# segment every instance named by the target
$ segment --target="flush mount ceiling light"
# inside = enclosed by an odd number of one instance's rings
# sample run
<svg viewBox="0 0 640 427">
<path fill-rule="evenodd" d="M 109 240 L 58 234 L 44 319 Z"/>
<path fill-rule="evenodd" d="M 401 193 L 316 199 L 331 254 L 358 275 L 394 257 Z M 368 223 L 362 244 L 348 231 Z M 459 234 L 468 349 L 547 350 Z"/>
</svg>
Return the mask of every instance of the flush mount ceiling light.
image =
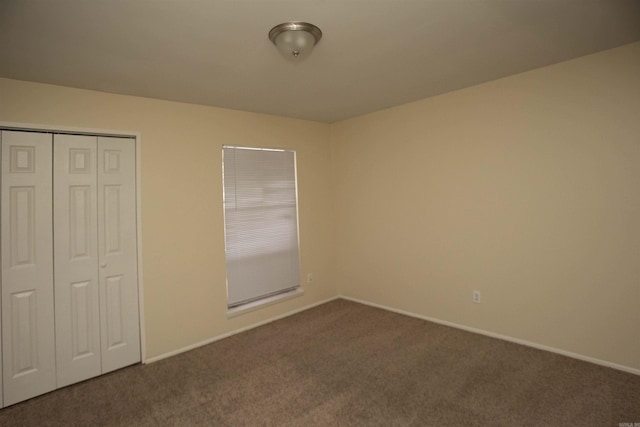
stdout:
<svg viewBox="0 0 640 427">
<path fill-rule="evenodd" d="M 273 42 L 283 55 L 289 58 L 299 59 L 307 56 L 322 37 L 322 32 L 318 27 L 312 24 L 304 22 L 295 21 L 293 22 L 286 22 L 278 25 L 272 28 L 269 33 L 269 39 Z"/>
</svg>

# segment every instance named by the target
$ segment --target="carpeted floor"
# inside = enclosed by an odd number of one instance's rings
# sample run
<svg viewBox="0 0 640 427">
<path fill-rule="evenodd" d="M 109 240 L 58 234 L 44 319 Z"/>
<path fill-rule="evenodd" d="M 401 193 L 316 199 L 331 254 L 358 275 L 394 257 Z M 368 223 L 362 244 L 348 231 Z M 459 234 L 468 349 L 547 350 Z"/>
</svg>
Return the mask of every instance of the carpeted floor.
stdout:
<svg viewBox="0 0 640 427">
<path fill-rule="evenodd" d="M 352 426 L 617 426 L 621 423 L 640 423 L 640 377 L 553 354 L 458 330 L 343 300 L 336 300 L 321 306 L 177 356 L 147 365 L 137 365 L 0 410 L 0 426 L 92 426 L 96 425 L 125 426 Z"/>
</svg>

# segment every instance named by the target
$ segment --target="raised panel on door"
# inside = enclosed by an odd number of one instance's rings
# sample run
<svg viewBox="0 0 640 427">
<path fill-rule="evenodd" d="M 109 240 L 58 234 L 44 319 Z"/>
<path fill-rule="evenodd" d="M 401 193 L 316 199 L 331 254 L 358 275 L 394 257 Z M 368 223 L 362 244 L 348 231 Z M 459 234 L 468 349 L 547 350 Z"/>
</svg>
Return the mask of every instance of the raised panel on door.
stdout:
<svg viewBox="0 0 640 427">
<path fill-rule="evenodd" d="M 140 327 L 138 299 L 138 282 L 136 228 L 135 143 L 133 139 L 98 137 L 98 215 L 100 274 L 100 302 L 102 357 L 102 371 L 108 372 L 140 361 Z"/>
<path fill-rule="evenodd" d="M 56 135 L 54 139 L 54 174 L 55 286 L 56 349 L 57 363 L 57 386 L 61 387 L 99 375 L 101 371 L 98 256 L 97 210 L 97 137 L 82 135 Z"/>
<path fill-rule="evenodd" d="M 6 406 L 52 390 L 56 387 L 55 367 L 53 269 L 52 204 L 51 178 L 52 170 L 52 135 L 37 132 L 1 131 L 2 157 L 1 207 L 2 319 L 2 349 L 3 399 Z"/>
</svg>

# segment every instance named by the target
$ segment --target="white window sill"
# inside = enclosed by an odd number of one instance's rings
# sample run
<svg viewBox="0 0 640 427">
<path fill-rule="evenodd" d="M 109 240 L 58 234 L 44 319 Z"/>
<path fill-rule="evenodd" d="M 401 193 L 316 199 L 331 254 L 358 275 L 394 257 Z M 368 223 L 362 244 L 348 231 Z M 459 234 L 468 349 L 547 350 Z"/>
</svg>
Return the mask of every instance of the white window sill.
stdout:
<svg viewBox="0 0 640 427">
<path fill-rule="evenodd" d="M 256 301 L 236 307 L 228 309 L 227 314 L 227 318 L 231 318 L 269 306 L 290 299 L 304 295 L 304 291 L 301 287 L 285 293 L 276 295 Z"/>
</svg>

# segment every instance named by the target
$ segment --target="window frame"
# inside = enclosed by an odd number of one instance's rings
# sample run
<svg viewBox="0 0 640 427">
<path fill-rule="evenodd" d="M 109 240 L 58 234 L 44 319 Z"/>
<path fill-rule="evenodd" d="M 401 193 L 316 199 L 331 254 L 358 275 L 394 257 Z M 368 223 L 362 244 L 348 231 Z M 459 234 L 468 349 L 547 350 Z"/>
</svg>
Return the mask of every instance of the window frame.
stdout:
<svg viewBox="0 0 640 427">
<path fill-rule="evenodd" d="M 224 236 L 225 262 L 225 281 L 227 297 L 227 305 L 228 315 L 232 317 L 237 314 L 252 310 L 303 294 L 301 274 L 299 211 L 299 198 L 297 154 L 296 150 L 283 148 L 259 147 L 232 145 L 222 145 L 222 154 L 223 226 Z M 229 237 L 228 216 L 228 206 L 229 202 L 226 185 L 225 160 L 225 150 L 248 150 L 256 152 L 283 152 L 292 154 L 293 184 L 293 193 L 295 208 L 295 218 L 290 225 L 295 227 L 295 268 L 289 271 L 291 278 L 295 277 L 295 285 L 286 287 L 264 294 L 257 294 L 251 298 L 230 302 L 230 287 L 239 285 L 235 283 L 230 283 Z M 238 175 L 236 169 L 234 177 L 236 180 Z M 238 203 L 236 198 L 233 203 Z M 293 250 L 289 249 L 292 255 Z"/>
</svg>

